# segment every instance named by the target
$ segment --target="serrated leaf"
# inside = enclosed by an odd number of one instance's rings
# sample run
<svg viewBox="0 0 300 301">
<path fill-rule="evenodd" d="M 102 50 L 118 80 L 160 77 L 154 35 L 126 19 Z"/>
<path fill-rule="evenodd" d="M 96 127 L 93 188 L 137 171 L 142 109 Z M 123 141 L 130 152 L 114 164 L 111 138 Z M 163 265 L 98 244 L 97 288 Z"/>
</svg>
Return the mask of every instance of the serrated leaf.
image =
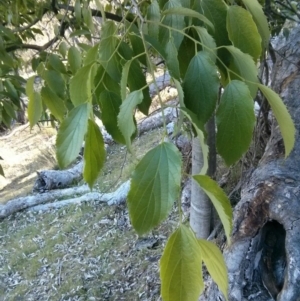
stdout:
<svg viewBox="0 0 300 301">
<path fill-rule="evenodd" d="M 84 154 L 84 166 L 83 175 L 84 179 L 88 184 L 91 190 L 102 169 L 105 161 L 106 155 L 105 147 L 103 138 L 100 130 L 98 125 L 93 121 L 88 119 L 88 129 L 85 141 Z"/>
<path fill-rule="evenodd" d="M 52 68 L 60 73 L 67 73 L 65 66 L 60 59 L 58 55 L 52 54 L 50 54 L 48 59 L 48 63 L 50 64 Z"/>
<path fill-rule="evenodd" d="M 101 27 L 101 38 L 103 39 L 108 38 L 116 34 L 116 33 L 118 29 L 115 23 L 111 20 L 107 20 Z"/>
<path fill-rule="evenodd" d="M 120 108 L 120 111 L 117 118 L 118 120 L 118 126 L 121 132 L 125 139 L 126 144 L 129 151 L 132 151 L 131 146 L 131 138 L 134 133 L 135 133 L 136 129 L 136 124 L 134 123 L 133 112 L 137 105 L 141 103 L 143 99 L 143 96 L 142 91 L 138 90 L 139 91 L 134 91 L 129 94 L 123 102 Z"/>
<path fill-rule="evenodd" d="M 271 107 L 273 113 L 279 125 L 280 130 L 282 135 L 285 147 L 285 158 L 288 156 L 294 147 L 296 131 L 294 123 L 286 107 L 281 99 L 278 94 L 269 88 L 263 85 L 259 84 L 258 86 L 261 91 L 268 101 Z"/>
<path fill-rule="evenodd" d="M 197 241 L 194 234 L 190 229 L 183 225 L 180 226 L 170 237 L 164 250 L 160 263 L 161 294 L 164 301 L 197 301 L 204 288 L 204 285 L 202 277 L 202 261 L 199 243 Z"/>
<path fill-rule="evenodd" d="M 68 116 L 62 123 L 60 127 L 57 135 L 56 144 L 57 151 L 56 151 L 58 163 L 60 168 L 64 168 L 74 161 L 78 155 L 82 145 L 87 129 L 88 119 L 90 111 L 90 106 L 87 102 L 79 105 L 69 112 Z"/>
<path fill-rule="evenodd" d="M 225 48 L 229 51 L 232 56 L 233 60 L 233 64 L 230 67 L 230 69 L 242 77 L 245 81 L 250 91 L 252 97 L 253 99 L 256 95 L 258 89 L 257 86 L 258 80 L 257 76 L 258 74 L 258 70 L 251 56 L 245 53 L 244 53 L 237 48 L 233 46 L 225 46 Z M 233 74 L 231 76 L 232 79 L 236 79 L 241 80 L 241 78 L 239 78 Z"/>
<path fill-rule="evenodd" d="M 41 98 L 39 93 L 35 92 L 34 91 L 30 98 L 29 96 L 28 109 L 28 117 L 30 124 L 31 129 L 38 121 L 39 121 L 43 111 Z"/>
<path fill-rule="evenodd" d="M 92 73 L 93 64 L 90 64 L 79 69 L 75 75 L 71 78 L 70 83 L 70 96 L 71 100 L 75 107 L 76 106 L 77 106 L 88 101 L 91 102 L 92 98 L 92 93 L 91 91 L 93 78 L 92 77 L 93 71 Z"/>
<path fill-rule="evenodd" d="M 239 48 L 242 52 L 250 54 L 253 58 L 256 62 L 260 56 L 262 51 L 261 46 L 262 41 L 256 25 L 251 15 L 248 11 L 241 7 L 237 6 L 230 6 L 227 13 L 227 27 L 229 38 L 235 47 Z"/>
<path fill-rule="evenodd" d="M 64 116 L 66 112 L 66 108 L 63 100 L 53 92 L 50 88 L 46 87 L 43 87 L 41 91 L 41 94 L 42 100 L 47 107 L 48 107 L 51 112 L 52 115 L 56 117 L 55 118 L 61 122 L 62 122 Z"/>
<path fill-rule="evenodd" d="M 166 54 L 164 49 L 158 40 L 150 36 L 145 34 L 144 37 L 146 42 L 156 51 L 162 56 L 160 57 L 166 58 Z"/>
<path fill-rule="evenodd" d="M 0 165 L 0 175 L 4 177 L 5 177 L 4 171 L 2 165 Z"/>
<path fill-rule="evenodd" d="M 203 15 L 191 9 L 183 7 L 172 7 L 168 9 L 167 9 L 162 12 L 162 15 L 168 15 L 173 14 L 185 16 L 199 19 L 201 21 L 206 24 L 214 31 L 214 26 L 210 20 Z"/>
<path fill-rule="evenodd" d="M 202 49 L 203 51 L 208 53 L 213 63 L 214 62 L 215 63 L 216 62 L 217 54 L 216 45 L 215 41 L 212 36 L 208 33 L 207 28 L 197 26 L 193 28 L 196 30 L 196 31 L 201 41 L 202 45 Z"/>
<path fill-rule="evenodd" d="M 219 289 L 223 294 L 226 300 L 228 300 L 228 281 L 227 268 L 222 254 L 218 247 L 214 244 L 208 241 L 199 238 L 198 242 L 200 246 L 202 259 L 206 266 L 209 273 L 214 281 L 218 286 Z"/>
<path fill-rule="evenodd" d="M 138 234 L 141 235 L 149 231 L 167 217 L 171 209 L 174 202 L 178 197 L 180 187 L 181 171 L 181 155 L 178 150 L 173 144 L 164 142 L 148 152 L 137 165 L 132 176 L 130 189 L 127 200 L 131 222 Z"/>
<path fill-rule="evenodd" d="M 219 87 L 219 80 L 216 67 L 211 60 L 207 52 L 201 51 L 191 60 L 183 82 L 184 100 L 186 107 L 194 113 L 200 121 L 200 122 L 204 124 L 208 121 L 215 109 L 216 103 L 218 97 Z"/>
<path fill-rule="evenodd" d="M 199 139 L 203 157 L 203 165 L 200 174 L 206 174 L 206 173 L 208 169 L 208 158 L 209 150 L 208 146 L 205 142 L 204 131 L 204 125 L 199 122 L 199 120 L 195 114 L 189 110 L 185 108 L 181 107 L 180 110 L 182 111 L 192 124 L 196 132 L 197 136 L 198 140 Z"/>
<path fill-rule="evenodd" d="M 122 72 L 120 87 L 121 89 L 121 96 L 122 100 L 125 100 L 127 93 L 127 87 L 128 75 L 129 71 L 132 61 L 132 60 L 128 61 L 127 61 L 123 67 Z"/>
<path fill-rule="evenodd" d="M 217 183 L 208 176 L 204 175 L 194 175 L 193 178 L 199 185 L 208 196 L 212 202 L 218 214 L 223 225 L 228 242 L 230 243 L 230 236 L 232 229 L 232 221 L 233 217 L 231 205 L 229 200 L 224 191 L 219 187 Z"/>
<path fill-rule="evenodd" d="M 174 43 L 177 49 L 178 49 L 183 39 L 183 34 L 178 31 L 182 30 L 185 28 L 184 16 L 180 15 L 176 15 L 170 14 L 169 15 L 165 15 L 165 16 L 162 21 L 162 24 L 166 26 L 161 26 L 159 30 L 159 39 L 162 45 L 165 46 L 169 40 L 170 39 L 170 35 L 173 37 Z M 164 9 L 164 11 L 168 10 L 172 8 L 177 8 L 182 9 L 182 7 L 179 1 L 175 0 L 170 0 L 165 4 Z M 172 30 L 169 28 L 180 30 L 176 31 Z"/>
<path fill-rule="evenodd" d="M 261 6 L 257 0 L 242 0 L 248 11 L 252 14 L 254 21 L 256 24 L 259 32 L 262 39 L 262 45 L 263 49 L 267 49 L 268 47 L 270 37 L 270 33 L 267 19 L 265 15 Z"/>
<path fill-rule="evenodd" d="M 177 56 L 179 55 L 175 46 L 172 38 L 170 38 L 165 47 L 165 51 L 167 55 L 167 57 L 166 64 L 169 70 L 171 76 L 179 80 L 180 78 L 179 62 Z"/>
<path fill-rule="evenodd" d="M 65 90 L 65 82 L 60 73 L 54 70 L 45 70 L 43 73 L 43 77 L 47 84 L 59 97 L 64 98 Z"/>
<path fill-rule="evenodd" d="M 130 91 L 133 91 L 138 90 L 143 88 L 142 92 L 143 94 L 143 99 L 141 103 L 137 105 L 139 109 L 143 114 L 148 115 L 148 111 L 151 104 L 152 100 L 149 93 L 149 88 L 147 85 L 146 78 L 139 63 L 135 60 L 131 63 L 130 67 L 127 82 Z"/>
<path fill-rule="evenodd" d="M 112 136 L 114 140 L 118 142 L 118 143 L 125 144 L 125 140 L 118 126 L 118 118 L 117 118 L 120 111 L 120 107 L 122 103 L 120 96 L 110 91 L 103 91 L 99 96 L 99 103 L 101 110 L 102 114 L 101 119 L 108 133 Z"/>
<path fill-rule="evenodd" d="M 68 52 L 68 62 L 72 73 L 73 73 L 74 76 L 79 68 L 80 69 L 82 62 L 81 54 L 79 50 L 74 46 L 71 46 Z"/>
<path fill-rule="evenodd" d="M 241 81 L 233 80 L 226 86 L 221 98 L 220 103 L 216 115 L 217 130 L 216 141 L 217 148 L 219 153 L 225 161 L 227 165 L 233 164 L 240 159 L 243 154 L 247 151 L 250 145 L 255 124 L 254 104 L 247 85 Z"/>
<path fill-rule="evenodd" d="M 159 29 L 159 24 L 158 24 L 160 20 L 160 11 L 158 3 L 156 0 L 155 0 L 150 3 L 152 4 L 148 6 L 147 13 L 147 20 L 153 21 L 149 24 L 148 25 L 148 32 L 149 36 L 154 37 L 152 38 L 158 39 Z"/>
</svg>

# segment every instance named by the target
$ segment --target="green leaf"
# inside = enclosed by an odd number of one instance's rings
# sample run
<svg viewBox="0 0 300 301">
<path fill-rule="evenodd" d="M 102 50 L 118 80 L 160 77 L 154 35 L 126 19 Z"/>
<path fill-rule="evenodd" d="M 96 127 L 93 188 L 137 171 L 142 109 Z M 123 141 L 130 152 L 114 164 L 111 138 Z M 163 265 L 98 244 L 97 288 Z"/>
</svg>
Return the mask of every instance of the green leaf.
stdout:
<svg viewBox="0 0 300 301">
<path fill-rule="evenodd" d="M 166 26 L 161 26 L 160 28 L 159 37 L 161 44 L 165 47 L 171 36 L 173 37 L 174 43 L 177 49 L 178 49 L 183 39 L 183 34 L 177 31 L 171 30 L 172 29 L 183 30 L 185 26 L 184 17 L 185 16 L 179 15 L 168 14 L 164 18 L 163 17 L 162 24 Z M 164 12 L 172 8 L 176 8 L 182 9 L 182 7 L 178 0 L 170 0 L 165 4 L 164 8 Z"/>
<path fill-rule="evenodd" d="M 82 145 L 87 129 L 88 118 L 90 111 L 90 107 L 89 103 L 83 103 L 71 110 L 66 118 L 62 123 L 59 129 L 57 136 L 56 142 L 57 152 L 57 158 L 60 168 L 64 168 L 74 161 L 78 155 Z"/>
<path fill-rule="evenodd" d="M 143 94 L 143 99 L 141 103 L 137 105 L 139 109 L 143 114 L 148 115 L 148 111 L 151 104 L 152 100 L 149 93 L 149 88 L 147 85 L 146 78 L 139 63 L 135 59 L 131 64 L 130 66 L 128 78 L 128 83 L 127 81 L 130 91 L 132 91 L 139 90 L 143 88 L 142 92 Z"/>
<path fill-rule="evenodd" d="M 142 102 L 143 98 L 143 96 L 142 91 L 138 90 L 139 91 L 135 91 L 131 92 L 123 102 L 120 108 L 120 111 L 118 115 L 118 126 L 125 139 L 126 144 L 129 151 L 132 151 L 131 146 L 131 139 L 132 135 L 136 132 L 136 124 L 134 123 L 133 112 L 136 106 Z"/>
<path fill-rule="evenodd" d="M 151 5 L 148 6 L 147 13 L 147 20 L 149 20 L 154 22 L 156 23 L 149 23 L 148 26 L 148 32 L 149 36 L 154 37 L 152 38 L 158 39 L 159 30 L 160 12 L 159 6 L 157 1 L 155 0 L 153 1 L 152 1 Z"/>
<path fill-rule="evenodd" d="M 36 91 L 34 90 L 34 86 L 35 76 L 31 76 L 33 77 L 28 78 L 26 85 L 26 93 L 29 99 L 34 93 Z"/>
<path fill-rule="evenodd" d="M 204 15 L 211 21 L 214 27 L 214 31 L 208 28 L 208 32 L 212 35 L 216 42 L 217 46 L 230 45 L 231 43 L 228 37 L 228 33 L 225 24 L 226 24 L 227 12 L 228 7 L 223 0 L 202 0 L 201 3 Z M 229 61 L 228 52 L 224 49 L 219 47 L 218 51 L 218 56 L 225 65 L 228 65 Z M 218 63 L 219 68 L 224 69 L 224 67 L 222 64 Z"/>
<path fill-rule="evenodd" d="M 118 142 L 118 143 L 125 144 L 125 140 L 117 124 L 118 120 L 117 118 L 120 111 L 120 107 L 122 103 L 120 96 L 119 96 L 113 92 L 109 91 L 103 91 L 99 96 L 99 103 L 101 110 L 102 114 L 101 119 L 108 133 L 112 136 L 114 140 Z"/>
<path fill-rule="evenodd" d="M 82 62 L 81 54 L 79 50 L 74 46 L 71 46 L 68 52 L 68 62 L 72 73 L 75 75 L 77 71 L 81 66 Z"/>
<path fill-rule="evenodd" d="M 67 54 L 68 50 L 68 44 L 67 46 L 66 42 L 62 41 L 59 46 L 59 51 L 61 55 L 65 58 Z"/>
<path fill-rule="evenodd" d="M 127 200 L 131 222 L 138 234 L 141 235 L 149 231 L 167 217 L 171 209 L 174 202 L 178 197 L 180 187 L 181 171 L 181 155 L 178 150 L 173 144 L 164 142 L 148 152 L 137 165 L 132 176 L 130 189 Z"/>
<path fill-rule="evenodd" d="M 241 7 L 237 6 L 230 6 L 228 10 L 227 17 L 227 28 L 229 35 L 229 37 L 235 47 L 239 48 L 242 52 L 250 54 L 253 58 L 256 62 L 260 56 L 262 51 L 261 46 L 262 41 L 256 25 L 251 15 L 248 11 Z"/>
<path fill-rule="evenodd" d="M 206 29 L 207 28 L 197 26 L 195 27 L 194 27 L 201 41 L 202 45 L 202 49 L 203 51 L 208 53 L 212 61 L 213 62 L 215 63 L 216 62 L 217 54 L 216 45 L 215 41 L 211 35 L 210 35 Z"/>
<path fill-rule="evenodd" d="M 267 19 L 265 15 L 261 6 L 257 0 L 242 0 L 248 11 L 252 14 L 254 21 L 256 24 L 259 32 L 262 39 L 262 48 L 267 50 L 268 46 L 270 37 L 270 33 Z"/>
<path fill-rule="evenodd" d="M 95 29 L 93 21 L 93 19 L 90 8 L 86 7 L 83 7 L 82 12 L 83 17 L 84 21 L 84 22 L 91 32 L 94 33 Z"/>
<path fill-rule="evenodd" d="M 161 290 L 161 294 L 164 301 L 197 301 L 204 288 L 204 285 L 202 277 L 202 261 L 199 243 L 197 241 L 194 234 L 190 229 L 183 225 L 179 225 L 181 226 L 170 236 L 162 256 L 160 263 Z"/>
<path fill-rule="evenodd" d="M 61 74 L 54 70 L 45 70 L 43 73 L 43 77 L 47 84 L 59 97 L 64 98 L 65 94 L 65 82 L 61 75 Z"/>
<path fill-rule="evenodd" d="M 92 80 L 93 80 L 91 75 L 93 74 L 92 69 L 94 65 L 90 64 L 79 69 L 75 75 L 71 78 L 70 83 L 70 96 L 71 100 L 75 107 L 76 106 L 77 106 L 88 101 L 91 102 L 92 100 L 92 94 L 91 90 L 92 86 Z"/>
<path fill-rule="evenodd" d="M 214 26 L 210 20 L 203 15 L 191 9 L 182 7 L 172 7 L 168 9 L 167 9 L 162 12 L 162 15 L 168 15 L 173 14 L 190 17 L 199 19 L 201 21 L 206 24 L 214 31 Z"/>
<path fill-rule="evenodd" d="M 247 151 L 250 145 L 255 124 L 254 103 L 248 89 L 247 85 L 241 81 L 233 80 L 226 87 L 221 98 L 219 106 L 216 115 L 217 130 L 216 141 L 217 148 L 219 153 L 225 161 L 227 165 L 231 165 L 240 159 L 243 154 Z"/>
<path fill-rule="evenodd" d="M 76 0 L 75 3 L 74 9 L 76 22 L 78 24 L 82 23 L 81 22 L 82 17 L 81 14 L 81 7 L 80 0 Z"/>
<path fill-rule="evenodd" d="M 156 51 L 162 56 L 160 57 L 166 58 L 166 54 L 164 49 L 160 43 L 161 42 L 159 42 L 154 38 L 150 36 L 145 34 L 144 37 L 146 42 Z"/>
<path fill-rule="evenodd" d="M 41 94 L 42 100 L 47 107 L 48 107 L 51 112 L 52 115 L 56 117 L 55 118 L 61 122 L 62 122 L 63 119 L 66 112 L 66 108 L 63 100 L 53 92 L 50 88 L 46 87 L 43 87 L 41 91 Z"/>
<path fill-rule="evenodd" d="M 127 84 L 129 71 L 132 61 L 133 60 L 128 60 L 123 67 L 122 72 L 120 87 L 121 87 L 121 96 L 122 100 L 126 100 L 125 99 L 127 95 Z"/>
<path fill-rule="evenodd" d="M 91 190 L 99 174 L 103 167 L 105 161 L 106 155 L 105 147 L 103 138 L 100 130 L 98 125 L 92 120 L 88 120 L 88 129 L 85 141 L 84 154 L 84 168 L 83 175 L 84 179 L 88 184 Z"/>
<path fill-rule="evenodd" d="M 86 56 L 84 60 L 84 65 L 88 65 L 93 63 L 97 61 L 99 54 L 98 55 L 99 49 L 99 43 L 98 43 L 92 47 L 87 51 Z"/>
<path fill-rule="evenodd" d="M 207 52 L 201 51 L 191 60 L 184 79 L 183 86 L 184 95 L 185 95 L 184 101 L 187 108 L 197 115 L 197 118 L 204 124 L 208 121 L 215 109 L 216 103 L 218 97 L 219 87 L 219 80 L 216 67 L 211 60 Z"/>
<path fill-rule="evenodd" d="M 170 38 L 170 39 L 167 43 L 165 49 L 167 56 L 166 64 L 169 70 L 171 76 L 179 80 L 180 78 L 179 62 L 177 56 L 179 55 L 175 46 L 172 38 Z"/>
<path fill-rule="evenodd" d="M 70 34 L 69 38 L 70 36 L 70 38 L 74 37 L 79 36 L 85 36 L 88 40 L 91 36 L 91 34 L 89 30 L 85 29 L 79 29 L 74 31 Z"/>
<path fill-rule="evenodd" d="M 194 175 L 193 178 L 199 185 L 211 200 L 218 214 L 223 225 L 228 242 L 230 243 L 230 236 L 232 229 L 232 221 L 233 217 L 231 205 L 229 200 L 224 191 L 220 188 L 216 182 L 206 175 Z"/>
<path fill-rule="evenodd" d="M 11 102 L 4 101 L 2 102 L 4 109 L 9 116 L 13 119 L 17 119 L 16 118 L 15 108 Z"/>
<path fill-rule="evenodd" d="M 259 84 L 258 86 L 261 91 L 268 101 L 272 109 L 274 115 L 279 125 L 280 130 L 282 135 L 285 147 L 285 158 L 288 156 L 294 147 L 296 131 L 295 126 L 291 117 L 286 107 L 279 96 L 279 95 L 269 88 L 263 85 Z"/>
<path fill-rule="evenodd" d="M 226 300 L 228 300 L 228 278 L 226 265 L 222 254 L 218 247 L 214 244 L 208 241 L 199 238 L 198 242 L 200 246 L 202 259 L 206 266 L 208 271 L 212 278 L 218 286 L 220 291 L 222 292 Z"/>
<path fill-rule="evenodd" d="M 116 82 L 120 82 L 121 78 L 121 68 L 120 59 L 116 52 L 115 51 L 117 47 L 119 42 L 118 38 L 114 36 L 110 36 L 110 37 L 103 39 L 101 39 L 99 47 L 99 60 L 101 64 L 105 69 L 105 70 Z"/>
<path fill-rule="evenodd" d="M 257 68 L 251 56 L 247 54 L 244 53 L 237 48 L 233 46 L 225 46 L 225 47 L 231 54 L 233 58 L 233 63 L 230 67 L 230 69 L 242 77 L 245 81 L 250 91 L 252 97 L 253 99 L 256 95 L 258 88 L 257 89 L 258 77 L 257 79 L 258 72 Z M 241 80 L 241 79 L 233 74 L 231 76 L 232 79 L 236 79 Z"/>
<path fill-rule="evenodd" d="M 35 92 L 29 97 L 28 110 L 28 117 L 30 124 L 31 129 L 39 120 L 42 114 L 42 110 L 43 111 L 41 98 L 39 93 Z"/>
<path fill-rule="evenodd" d="M 64 64 L 63 64 L 58 55 L 52 54 L 50 54 L 48 59 L 48 63 L 50 64 L 52 68 L 60 73 L 62 73 L 66 74 L 67 72 L 67 71 Z"/>
</svg>

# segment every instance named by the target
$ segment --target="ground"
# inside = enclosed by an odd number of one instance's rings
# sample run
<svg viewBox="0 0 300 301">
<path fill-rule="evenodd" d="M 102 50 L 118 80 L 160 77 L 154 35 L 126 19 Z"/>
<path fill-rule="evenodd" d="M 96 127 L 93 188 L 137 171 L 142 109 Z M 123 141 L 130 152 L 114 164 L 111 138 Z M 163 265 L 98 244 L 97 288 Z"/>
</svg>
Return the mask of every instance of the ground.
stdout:
<svg viewBox="0 0 300 301">
<path fill-rule="evenodd" d="M 29 211 L 20 212 L 0 222 L 0 300 L 140 300 L 160 300 L 159 259 L 169 234 L 177 226 L 177 215 L 175 206 L 168 220 L 145 237 L 139 239 L 130 224 L 126 204 L 110 207 L 103 204 L 90 203 L 79 206 L 71 206 L 50 212 L 40 213 Z M 55 131 L 45 126 L 40 129 L 36 127 L 32 132 L 27 128 L 6 139 L 0 141 L 2 163 L 7 178 L 1 180 L 1 203 L 12 198 L 30 193 L 38 170 L 55 167 L 54 151 L 53 144 Z M 107 163 L 96 185 L 102 191 L 112 191 L 128 178 L 139 158 L 149 149 L 156 145 L 161 139 L 159 128 L 140 137 L 134 143 L 135 156 L 127 154 L 125 147 L 113 145 L 107 149 Z"/>
</svg>

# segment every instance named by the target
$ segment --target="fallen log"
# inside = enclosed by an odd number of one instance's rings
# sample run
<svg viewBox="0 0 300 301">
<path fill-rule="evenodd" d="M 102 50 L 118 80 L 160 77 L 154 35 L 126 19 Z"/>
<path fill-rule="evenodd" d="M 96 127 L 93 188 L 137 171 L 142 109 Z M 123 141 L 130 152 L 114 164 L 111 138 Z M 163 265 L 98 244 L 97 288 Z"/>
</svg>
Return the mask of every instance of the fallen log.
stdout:
<svg viewBox="0 0 300 301">
<path fill-rule="evenodd" d="M 115 191 L 111 193 L 104 193 L 100 191 L 95 191 L 91 192 L 90 188 L 86 185 L 64 189 L 60 189 L 46 192 L 19 198 L 11 200 L 4 205 L 0 205 L 0 220 L 5 218 L 12 214 L 23 210 L 28 209 L 36 211 L 45 211 L 51 209 L 57 209 L 67 205 L 74 204 L 79 204 L 83 202 L 88 202 L 93 201 L 101 203 L 105 203 L 109 205 L 117 205 L 125 201 L 129 190 L 130 185 L 130 181 L 126 181 Z M 73 197 L 70 199 L 64 199 L 68 197 Z M 58 201 L 63 198 L 64 200 Z"/>
</svg>

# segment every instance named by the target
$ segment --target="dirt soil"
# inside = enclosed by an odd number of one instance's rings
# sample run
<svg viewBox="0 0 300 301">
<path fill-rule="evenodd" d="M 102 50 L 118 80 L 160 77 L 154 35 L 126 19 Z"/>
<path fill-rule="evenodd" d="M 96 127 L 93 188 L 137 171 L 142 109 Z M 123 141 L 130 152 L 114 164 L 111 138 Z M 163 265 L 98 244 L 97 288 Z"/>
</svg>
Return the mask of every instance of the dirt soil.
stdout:
<svg viewBox="0 0 300 301">
<path fill-rule="evenodd" d="M 36 172 L 40 170 L 53 168 L 55 165 L 55 152 L 54 147 L 56 130 L 48 126 L 35 126 L 31 131 L 29 125 L 14 127 L 7 135 L 1 135 L 0 140 L 0 156 L 4 159 L 0 161 L 5 174 L 5 179 L 0 175 L 0 203 L 4 203 L 11 199 L 21 196 L 24 196 L 31 193 L 33 185 L 37 176 Z"/>
</svg>

